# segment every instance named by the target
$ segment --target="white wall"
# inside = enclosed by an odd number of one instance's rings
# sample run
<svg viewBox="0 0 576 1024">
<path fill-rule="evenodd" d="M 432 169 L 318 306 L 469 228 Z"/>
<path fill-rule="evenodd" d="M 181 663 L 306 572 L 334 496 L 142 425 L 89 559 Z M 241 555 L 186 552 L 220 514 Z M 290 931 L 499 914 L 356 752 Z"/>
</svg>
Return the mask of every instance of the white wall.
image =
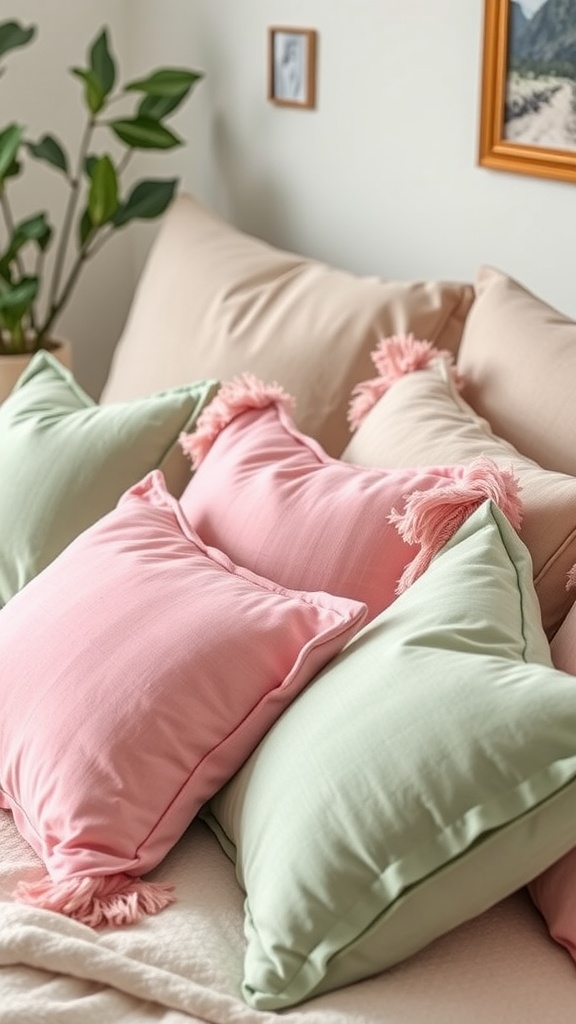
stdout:
<svg viewBox="0 0 576 1024">
<path fill-rule="evenodd" d="M 447 276 L 471 279 L 481 262 L 495 263 L 571 315 L 576 315 L 573 244 L 576 233 L 576 192 L 575 185 L 479 168 L 476 162 L 479 113 L 483 6 L 481 0 L 232 0 L 174 0 L 169 6 L 181 54 L 202 62 L 208 73 L 199 98 L 201 118 L 184 172 L 189 188 L 236 222 L 278 244 L 293 247 L 362 272 L 406 277 Z M 266 101 L 266 28 L 273 23 L 314 27 L 319 31 L 319 100 L 316 112 L 275 107 Z M 165 18 L 166 4 L 157 0 L 135 0 L 145 26 Z"/>
<path fill-rule="evenodd" d="M 173 154 L 140 159 L 140 173 L 181 174 L 184 186 L 236 224 L 281 246 L 298 250 L 359 272 L 406 278 L 447 277 L 472 280 L 477 267 L 486 261 L 504 269 L 567 314 L 576 317 L 573 240 L 576 235 L 576 193 L 574 185 L 479 168 L 476 163 L 482 33 L 482 0 L 213 0 L 22 0 L 11 3 L 0 0 L 0 16 L 34 17 L 48 41 L 36 64 L 52 87 L 66 66 L 82 56 L 92 28 L 106 20 L 113 26 L 131 74 L 167 63 L 205 69 L 206 79 L 173 122 L 189 143 Z M 91 280 L 76 305 L 72 327 L 82 335 L 81 352 L 91 349 L 90 372 L 94 388 L 100 383 L 132 289 L 157 225 L 130 227 L 115 251 L 86 271 Z M 276 107 L 266 101 L 266 32 L 273 23 L 315 28 L 319 31 L 318 106 L 314 112 Z M 42 96 L 29 107 L 39 122 L 43 118 Z M 0 82 L 4 122 L 8 74 Z M 104 334 L 104 348 L 93 348 L 91 338 Z M 68 100 L 61 108 L 64 121 L 72 117 Z"/>
<path fill-rule="evenodd" d="M 483 0 L 231 0 L 131 0 L 134 53 L 149 60 L 155 52 L 202 66 L 208 74 L 188 112 L 191 146 L 177 158 L 186 185 L 218 212 L 276 244 L 324 258 L 357 271 L 412 278 L 431 275 L 472 280 L 479 265 L 485 261 L 501 267 L 569 315 L 576 315 L 573 246 L 576 229 L 576 196 L 573 184 L 479 168 L 477 162 L 483 22 Z M 316 112 L 279 108 L 265 99 L 266 31 L 271 24 L 310 27 L 319 31 L 319 100 Z"/>
</svg>

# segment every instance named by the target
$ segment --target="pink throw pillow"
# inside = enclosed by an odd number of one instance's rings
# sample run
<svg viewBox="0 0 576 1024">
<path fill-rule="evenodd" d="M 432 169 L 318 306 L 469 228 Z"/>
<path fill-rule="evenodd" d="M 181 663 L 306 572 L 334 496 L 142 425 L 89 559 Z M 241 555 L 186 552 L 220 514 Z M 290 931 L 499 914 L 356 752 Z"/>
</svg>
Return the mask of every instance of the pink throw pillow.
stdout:
<svg viewBox="0 0 576 1024">
<path fill-rule="evenodd" d="M 74 916 L 88 925 L 129 923 L 173 900 L 166 888 L 137 878 L 154 868 L 177 841 L 201 806 L 234 774 L 287 705 L 356 632 L 365 618 L 366 605 L 324 593 L 291 591 L 234 564 L 225 554 L 204 544 L 187 523 L 176 500 L 167 492 L 161 471 L 154 471 L 124 495 L 116 509 L 86 530 L 0 612 L 0 807 L 10 810 L 21 833 L 47 865 L 48 877 L 17 889 L 17 899 Z"/>
<path fill-rule="evenodd" d="M 558 943 L 566 948 L 576 962 L 576 848 L 573 848 L 563 857 L 543 872 L 529 884 L 528 888 L 533 901 L 542 914 L 551 937 Z"/>
<path fill-rule="evenodd" d="M 576 848 L 572 848 L 567 854 L 538 876 L 529 886 L 530 895 L 543 916 L 552 938 L 567 949 L 571 956 L 576 960 Z M 576 676 L 576 606 L 573 606 L 551 642 L 551 653 L 554 666 L 558 669 Z M 573 587 L 576 582 L 576 565 L 568 578 Z"/>
<path fill-rule="evenodd" d="M 247 374 L 222 385 L 220 391 L 199 417 L 195 433 L 182 435 L 181 444 L 191 457 L 195 472 L 180 499 L 182 510 L 207 543 L 224 549 L 236 562 L 287 587 L 309 590 L 321 589 L 367 603 L 369 620 L 388 607 L 402 587 L 406 570 L 412 581 L 442 544 L 471 512 L 489 496 L 517 522 L 516 513 L 506 501 L 515 487 L 510 475 L 482 458 L 469 467 L 451 465 L 383 470 L 350 465 L 329 456 L 315 440 L 299 432 L 290 414 L 292 399 L 277 385 L 267 385 Z M 426 532 L 424 547 L 405 530 L 401 534 L 394 525 L 410 499 L 428 494 L 439 515 L 438 531 Z M 429 502 L 426 513 L 429 519 L 435 516 Z"/>
</svg>

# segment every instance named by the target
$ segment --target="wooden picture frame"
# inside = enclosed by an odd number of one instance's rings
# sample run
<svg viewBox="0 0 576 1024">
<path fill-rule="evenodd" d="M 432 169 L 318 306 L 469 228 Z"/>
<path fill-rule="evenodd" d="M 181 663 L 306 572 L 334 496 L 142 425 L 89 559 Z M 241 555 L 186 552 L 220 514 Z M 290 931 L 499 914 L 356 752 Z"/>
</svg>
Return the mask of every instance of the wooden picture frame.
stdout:
<svg viewBox="0 0 576 1024">
<path fill-rule="evenodd" d="M 268 100 L 276 105 L 309 109 L 314 108 L 316 103 L 316 67 L 317 33 L 314 29 L 284 26 L 273 26 L 268 29 Z"/>
<path fill-rule="evenodd" d="M 563 120 L 562 109 L 570 107 L 570 96 L 576 104 L 576 67 L 557 57 L 541 57 L 542 21 L 536 22 L 545 0 L 533 0 L 526 6 L 533 14 L 528 19 L 520 5 L 509 0 L 484 0 L 484 26 L 479 150 L 479 165 L 489 168 L 568 181 L 576 181 L 576 116 L 571 124 L 569 114 Z M 560 45 L 563 32 L 563 26 L 551 24 L 548 17 L 545 30 L 551 38 L 547 41 L 553 46 L 555 31 Z M 540 30 L 540 42 L 535 41 Z"/>
</svg>

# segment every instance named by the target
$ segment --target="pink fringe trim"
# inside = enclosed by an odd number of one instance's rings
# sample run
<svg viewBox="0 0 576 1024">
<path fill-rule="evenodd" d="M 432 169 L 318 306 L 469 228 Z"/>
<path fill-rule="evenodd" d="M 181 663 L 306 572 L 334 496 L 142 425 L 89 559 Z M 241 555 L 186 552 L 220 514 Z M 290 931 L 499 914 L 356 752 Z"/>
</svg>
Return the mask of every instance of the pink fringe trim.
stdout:
<svg viewBox="0 0 576 1024">
<path fill-rule="evenodd" d="M 487 499 L 491 499 L 502 511 L 516 530 L 520 529 L 522 518 L 522 505 L 519 495 L 519 481 L 512 469 L 499 469 L 493 461 L 485 456 L 480 456 L 467 467 L 462 479 L 453 481 L 444 486 L 424 491 L 415 491 L 406 500 L 404 513 L 399 513 L 394 509 L 389 516 L 389 521 L 395 525 L 401 537 L 410 545 L 420 544 L 420 551 L 404 571 L 397 586 L 396 593 L 401 594 L 425 571 L 434 556 L 471 514 Z"/>
<path fill-rule="evenodd" d="M 567 575 L 566 590 L 570 590 L 576 587 L 576 563 L 571 569 Z"/>
<path fill-rule="evenodd" d="M 244 373 L 223 384 L 216 395 L 200 414 L 195 431 L 191 433 L 180 433 L 179 442 L 185 454 L 189 456 L 192 462 L 193 468 L 197 468 L 209 450 L 221 430 L 240 414 L 251 409 L 261 409 L 273 404 L 281 406 L 290 411 L 294 408 L 295 401 L 278 383 L 266 384 L 252 374 Z"/>
<path fill-rule="evenodd" d="M 407 335 L 396 335 L 380 340 L 376 348 L 371 354 L 371 358 L 378 372 L 378 377 L 357 384 L 352 391 L 352 399 L 349 405 L 348 420 L 351 430 L 355 431 L 370 410 L 395 381 L 408 373 L 426 368 L 438 358 L 442 358 L 450 369 L 456 386 L 461 389 L 462 380 L 454 365 L 454 356 L 449 350 L 435 348 L 429 341 L 416 340 L 411 332 Z"/>
<path fill-rule="evenodd" d="M 63 914 L 94 928 L 103 925 L 118 926 L 137 923 L 143 916 L 156 914 L 174 901 L 173 886 L 161 883 L 149 883 L 125 874 L 117 874 L 106 876 L 73 878 L 55 883 L 47 876 L 36 882 L 18 884 L 13 896 L 20 902 Z"/>
</svg>

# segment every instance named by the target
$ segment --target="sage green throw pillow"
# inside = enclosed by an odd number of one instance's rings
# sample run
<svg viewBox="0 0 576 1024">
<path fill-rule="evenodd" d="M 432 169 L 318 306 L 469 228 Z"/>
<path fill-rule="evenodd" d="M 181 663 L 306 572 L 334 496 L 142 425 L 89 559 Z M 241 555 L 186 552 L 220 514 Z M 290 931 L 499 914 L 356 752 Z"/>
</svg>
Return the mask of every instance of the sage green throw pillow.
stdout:
<svg viewBox="0 0 576 1024">
<path fill-rule="evenodd" d="M 286 710 L 236 776 L 211 801 L 206 818 L 229 854 L 235 857 L 238 877 L 246 892 L 244 998 L 257 1009 L 281 1009 L 322 992 L 357 981 L 403 960 L 443 933 L 483 911 L 525 883 L 576 844 L 576 679 L 553 668 L 534 590 L 529 552 L 498 508 L 488 501 L 472 514 L 417 581 L 384 612 L 365 627 Z"/>
<path fill-rule="evenodd" d="M 200 381 L 135 401 L 99 406 L 77 383 L 72 374 L 47 352 L 38 352 L 20 378 L 13 392 L 0 406 L 0 607 L 63 550 L 72 539 L 114 507 L 121 494 L 155 467 L 162 469 L 169 489 L 178 497 L 189 479 L 190 468 L 177 442 L 181 431 L 194 430 L 197 416 L 218 389 L 216 381 Z"/>
</svg>

